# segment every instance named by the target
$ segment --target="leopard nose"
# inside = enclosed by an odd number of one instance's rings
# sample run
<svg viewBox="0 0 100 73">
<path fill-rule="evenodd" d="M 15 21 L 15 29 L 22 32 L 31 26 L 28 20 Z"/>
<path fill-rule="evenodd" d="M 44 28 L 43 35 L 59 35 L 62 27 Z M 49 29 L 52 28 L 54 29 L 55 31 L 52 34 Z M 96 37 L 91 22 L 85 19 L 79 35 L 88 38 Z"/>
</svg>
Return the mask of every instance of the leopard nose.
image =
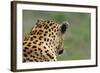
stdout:
<svg viewBox="0 0 100 73">
<path fill-rule="evenodd" d="M 63 50 L 60 50 L 58 53 L 59 55 L 63 53 Z"/>
</svg>

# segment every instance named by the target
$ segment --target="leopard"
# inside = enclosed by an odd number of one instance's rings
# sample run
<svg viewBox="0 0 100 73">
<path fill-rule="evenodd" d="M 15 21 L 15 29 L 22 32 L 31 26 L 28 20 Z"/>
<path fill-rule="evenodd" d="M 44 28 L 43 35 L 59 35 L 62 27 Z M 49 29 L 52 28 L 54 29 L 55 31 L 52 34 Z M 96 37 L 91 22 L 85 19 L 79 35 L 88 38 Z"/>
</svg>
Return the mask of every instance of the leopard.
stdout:
<svg viewBox="0 0 100 73">
<path fill-rule="evenodd" d="M 23 63 L 30 62 L 46 62 L 53 61 L 57 61 L 57 57 L 63 53 L 64 49 L 64 39 L 66 32 L 67 28 L 68 30 L 69 23 L 66 21 L 61 22 L 63 23 L 58 23 L 54 21 L 48 20 L 38 19 L 32 27 L 32 28 L 28 34 L 26 35 L 25 36 L 22 43 L 23 45 Z"/>
</svg>

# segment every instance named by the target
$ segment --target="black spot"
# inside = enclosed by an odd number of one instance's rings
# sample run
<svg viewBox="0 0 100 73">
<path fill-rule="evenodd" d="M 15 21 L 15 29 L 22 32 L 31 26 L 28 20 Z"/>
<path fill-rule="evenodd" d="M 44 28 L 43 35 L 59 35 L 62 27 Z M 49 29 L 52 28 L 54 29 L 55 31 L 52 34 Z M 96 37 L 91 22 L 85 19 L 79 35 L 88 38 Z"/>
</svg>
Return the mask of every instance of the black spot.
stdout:
<svg viewBox="0 0 100 73">
<path fill-rule="evenodd" d="M 49 42 L 49 45 L 51 45 L 51 42 Z"/>
<path fill-rule="evenodd" d="M 39 47 L 38 50 L 41 50 Z"/>
<path fill-rule="evenodd" d="M 35 58 L 35 56 L 31 56 L 34 58 Z"/>
<path fill-rule="evenodd" d="M 27 57 L 27 54 L 24 53 L 24 57 Z"/>
<path fill-rule="evenodd" d="M 23 52 L 26 52 L 26 49 L 24 49 Z"/>
<path fill-rule="evenodd" d="M 30 59 L 29 61 L 32 62 L 34 61 Z"/>
<path fill-rule="evenodd" d="M 52 59 L 54 59 L 54 57 L 53 57 L 48 53 L 47 52 L 47 56 Z"/>
<path fill-rule="evenodd" d="M 46 34 L 43 35 L 46 36 Z"/>
<path fill-rule="evenodd" d="M 33 44 L 36 44 L 36 42 L 33 42 Z"/>
<path fill-rule="evenodd" d="M 43 32 L 43 30 L 39 30 L 39 32 Z"/>
<path fill-rule="evenodd" d="M 46 35 L 48 32 L 49 31 L 45 31 Z"/>
<path fill-rule="evenodd" d="M 37 49 L 34 49 L 34 51 L 37 51 Z"/>
<path fill-rule="evenodd" d="M 41 42 L 37 45 L 39 45 L 43 44 L 43 42 Z"/>
<path fill-rule="evenodd" d="M 45 45 L 44 48 L 45 49 L 46 49 Z"/>
<path fill-rule="evenodd" d="M 35 31 L 31 31 L 30 34 L 31 35 L 32 35 L 36 34 L 37 30 L 33 30 Z"/>
<path fill-rule="evenodd" d="M 38 60 L 36 59 L 33 60 L 36 62 L 38 62 Z"/>
<path fill-rule="evenodd" d="M 52 39 L 50 39 L 50 42 L 52 42 Z"/>
<path fill-rule="evenodd" d="M 36 36 L 33 36 L 33 38 L 36 38 Z"/>
<path fill-rule="evenodd" d="M 56 26 L 52 27 L 55 28 L 56 28 Z"/>
<path fill-rule="evenodd" d="M 45 25 L 44 29 L 48 29 L 50 27 L 47 25 Z"/>
<path fill-rule="evenodd" d="M 31 36 L 30 41 L 33 41 L 33 37 L 32 38 Z"/>
<path fill-rule="evenodd" d="M 51 32 L 51 29 L 49 29 L 49 32 Z"/>
<path fill-rule="evenodd" d="M 27 46 L 29 46 L 30 48 L 31 44 L 30 41 Z"/>
<path fill-rule="evenodd" d="M 52 34 L 49 34 L 49 38 L 51 35 Z"/>
<path fill-rule="evenodd" d="M 44 38 L 44 41 L 46 41 L 46 38 Z"/>
<path fill-rule="evenodd" d="M 23 42 L 23 46 L 24 45 L 28 42 Z"/>
<path fill-rule="evenodd" d="M 32 46 L 32 48 L 36 48 L 36 46 Z"/>
<path fill-rule="evenodd" d="M 47 53 L 49 51 L 47 50 L 44 52 Z"/>
<path fill-rule="evenodd" d="M 53 36 L 53 31 L 52 34 Z"/>
<path fill-rule="evenodd" d="M 29 60 L 29 58 L 26 58 L 26 60 Z"/>
<path fill-rule="evenodd" d="M 56 32 L 56 29 L 54 29 L 54 32 Z"/>
<path fill-rule="evenodd" d="M 35 53 L 34 51 L 35 55 L 39 56 L 39 55 L 36 51 Z"/>
<path fill-rule="evenodd" d="M 53 30 L 53 26 L 51 29 Z"/>
<path fill-rule="evenodd" d="M 39 40 L 42 40 L 43 36 L 41 36 L 40 35 Z"/>
<path fill-rule="evenodd" d="M 30 54 L 34 51 L 31 50 L 27 53 Z"/>
<path fill-rule="evenodd" d="M 40 24 L 36 27 L 41 28 L 43 26 Z"/>
<path fill-rule="evenodd" d="M 24 47 L 24 49 L 28 49 L 30 48 Z"/>
<path fill-rule="evenodd" d="M 54 24 L 52 23 L 48 24 L 51 26 Z"/>
<path fill-rule="evenodd" d="M 35 42 L 38 42 L 38 40 L 35 40 Z"/>
<path fill-rule="evenodd" d="M 47 43 L 49 40 L 49 38 L 47 38 Z"/>
<path fill-rule="evenodd" d="M 23 62 L 26 62 L 26 59 L 23 59 Z"/>
<path fill-rule="evenodd" d="M 47 21 L 47 23 L 50 23 L 50 21 Z"/>
<path fill-rule="evenodd" d="M 46 45 L 48 46 L 47 42 Z"/>
</svg>

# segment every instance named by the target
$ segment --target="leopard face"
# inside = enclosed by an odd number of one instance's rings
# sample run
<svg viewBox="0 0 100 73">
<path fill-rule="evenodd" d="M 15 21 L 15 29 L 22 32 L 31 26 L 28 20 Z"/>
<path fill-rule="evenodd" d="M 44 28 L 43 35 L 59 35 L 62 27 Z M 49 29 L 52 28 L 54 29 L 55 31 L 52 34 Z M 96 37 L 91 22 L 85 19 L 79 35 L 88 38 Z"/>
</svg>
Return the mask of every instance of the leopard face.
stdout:
<svg viewBox="0 0 100 73">
<path fill-rule="evenodd" d="M 64 47 L 64 35 L 66 31 L 67 27 L 68 29 L 68 24 L 69 23 L 65 22 L 61 24 L 58 24 L 52 21 L 46 20 L 37 20 L 36 24 L 33 26 L 29 34 L 24 38 L 23 45 L 23 62 L 37 62 L 52 61 L 56 61 L 57 59 L 56 57 L 61 54 L 63 53 Z"/>
</svg>

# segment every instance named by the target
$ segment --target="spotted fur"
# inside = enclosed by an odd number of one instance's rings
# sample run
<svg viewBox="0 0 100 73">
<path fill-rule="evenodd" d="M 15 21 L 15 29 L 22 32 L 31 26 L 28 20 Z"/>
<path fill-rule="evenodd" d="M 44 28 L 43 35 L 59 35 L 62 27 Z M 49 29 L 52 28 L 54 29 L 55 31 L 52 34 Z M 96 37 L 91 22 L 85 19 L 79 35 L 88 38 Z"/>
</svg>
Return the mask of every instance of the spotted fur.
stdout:
<svg viewBox="0 0 100 73">
<path fill-rule="evenodd" d="M 66 23 L 59 24 L 52 21 L 46 20 L 37 20 L 36 24 L 34 25 L 33 26 L 32 30 L 30 32 L 27 36 L 25 36 L 23 43 L 23 62 L 38 62 L 51 61 L 55 61 L 57 60 L 57 56 L 62 53 L 63 53 L 64 43 L 63 44 L 64 40 L 64 35 L 66 31 L 68 24 Z"/>
</svg>

